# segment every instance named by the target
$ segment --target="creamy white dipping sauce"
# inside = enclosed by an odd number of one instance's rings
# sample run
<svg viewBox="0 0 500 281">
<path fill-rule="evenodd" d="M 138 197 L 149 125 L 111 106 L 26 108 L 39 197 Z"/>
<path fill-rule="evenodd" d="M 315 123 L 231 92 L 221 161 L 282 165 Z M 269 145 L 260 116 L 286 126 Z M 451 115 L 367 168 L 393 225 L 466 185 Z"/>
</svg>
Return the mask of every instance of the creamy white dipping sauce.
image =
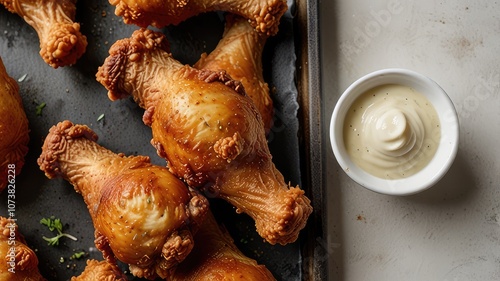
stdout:
<svg viewBox="0 0 500 281">
<path fill-rule="evenodd" d="M 427 165 L 435 154 L 440 141 L 440 122 L 435 109 L 425 96 L 409 87 L 395 84 L 388 84 L 373 88 L 359 96 L 348 111 L 344 124 L 343 136 L 347 151 L 354 163 L 367 172 L 378 177 L 388 179 L 397 179 L 411 176 Z"/>
</svg>

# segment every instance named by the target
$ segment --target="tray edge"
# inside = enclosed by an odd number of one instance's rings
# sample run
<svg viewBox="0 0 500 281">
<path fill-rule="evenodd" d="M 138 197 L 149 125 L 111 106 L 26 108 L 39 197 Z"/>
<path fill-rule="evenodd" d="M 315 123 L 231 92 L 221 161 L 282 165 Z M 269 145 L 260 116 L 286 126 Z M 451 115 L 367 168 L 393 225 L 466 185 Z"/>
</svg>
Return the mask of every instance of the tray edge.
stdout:
<svg viewBox="0 0 500 281">
<path fill-rule="evenodd" d="M 296 24 L 298 54 L 297 55 L 298 70 L 297 84 L 299 95 L 301 130 L 301 156 L 303 168 L 303 182 L 305 191 L 311 200 L 314 209 L 304 232 L 304 242 L 302 254 L 302 260 L 303 280 L 328 280 L 328 258 L 329 254 L 327 240 L 326 205 L 325 198 L 326 192 L 323 179 L 323 167 L 321 107 L 321 96 L 319 43 L 319 16 L 317 0 L 309 0 L 305 1 L 297 1 Z"/>
</svg>

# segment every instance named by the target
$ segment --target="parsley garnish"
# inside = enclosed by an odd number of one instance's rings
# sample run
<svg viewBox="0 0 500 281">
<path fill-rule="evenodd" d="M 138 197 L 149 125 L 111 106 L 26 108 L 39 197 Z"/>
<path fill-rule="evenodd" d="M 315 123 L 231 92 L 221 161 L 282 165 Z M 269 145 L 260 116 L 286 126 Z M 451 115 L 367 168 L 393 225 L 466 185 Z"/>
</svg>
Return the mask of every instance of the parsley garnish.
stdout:
<svg viewBox="0 0 500 281">
<path fill-rule="evenodd" d="M 42 115 L 42 111 L 43 109 L 46 105 L 46 103 L 44 102 L 40 103 L 36 108 L 36 114 L 37 116 L 41 116 Z"/>
<path fill-rule="evenodd" d="M 59 245 L 59 241 L 61 237 L 66 237 L 75 241 L 77 240 L 77 238 L 69 234 L 63 232 L 63 226 L 60 219 L 53 216 L 49 217 L 51 218 L 43 218 L 39 221 L 42 225 L 46 225 L 49 229 L 51 231 L 52 231 L 56 230 L 58 234 L 54 237 L 50 238 L 48 238 L 44 236 L 42 238 L 49 243 L 48 244 L 48 245 L 55 246 L 55 245 Z"/>
<path fill-rule="evenodd" d="M 78 259 L 82 258 L 85 254 L 85 252 L 83 251 L 79 251 L 81 252 L 76 252 L 69 258 L 72 259 Z"/>
</svg>

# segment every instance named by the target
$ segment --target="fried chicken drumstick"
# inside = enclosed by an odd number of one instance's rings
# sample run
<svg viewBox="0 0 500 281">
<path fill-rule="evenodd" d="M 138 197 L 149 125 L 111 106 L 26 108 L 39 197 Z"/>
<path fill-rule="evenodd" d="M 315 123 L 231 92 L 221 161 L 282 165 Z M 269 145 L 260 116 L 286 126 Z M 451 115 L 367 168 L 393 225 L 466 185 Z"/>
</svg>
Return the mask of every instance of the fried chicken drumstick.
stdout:
<svg viewBox="0 0 500 281">
<path fill-rule="evenodd" d="M 87 40 L 85 36 L 80 33 L 80 23 L 74 22 L 76 10 L 76 0 L 0 0 L 0 3 L 4 5 L 10 12 L 15 13 L 22 17 L 27 23 L 34 28 L 38 35 L 40 44 L 40 54 L 44 61 L 52 67 L 55 68 L 74 64 L 84 53 L 87 46 Z"/>
<path fill-rule="evenodd" d="M 123 17 L 125 23 L 130 24 L 134 24 L 144 28 L 150 25 L 160 28 L 170 25 L 176 25 L 189 18 L 202 13 L 213 11 L 224 11 L 233 13 L 247 18 L 251 25 L 259 32 L 269 35 L 275 35 L 278 31 L 278 27 L 281 17 L 288 8 L 286 0 L 146 0 L 109 0 L 111 5 L 116 6 L 115 10 L 115 14 Z"/>
<path fill-rule="evenodd" d="M 107 261 L 87 260 L 87 264 L 83 272 L 79 276 L 71 278 L 71 281 L 97 281 L 95 280 L 104 281 L 126 281 L 127 279 L 125 275 L 121 271 L 115 264 L 111 264 Z"/>
<path fill-rule="evenodd" d="M 235 245 L 232 238 L 223 226 L 219 226 L 211 212 L 209 212 L 206 219 L 195 236 L 195 246 L 192 252 L 188 256 L 176 269 L 174 274 L 166 280 L 173 281 L 210 281 L 214 280 L 223 281 L 235 281 L 239 280 L 254 281 L 267 281 L 276 280 L 268 269 L 264 265 L 260 265 L 254 260 L 244 255 Z"/>
<path fill-rule="evenodd" d="M 14 179 L 14 177 L 20 173 L 25 161 L 24 158 L 28 151 L 29 135 L 29 126 L 28 121 L 19 92 L 19 87 L 16 81 L 9 76 L 1 58 L 0 59 L 0 149 L 0 193 L 6 188 L 9 181 Z"/>
<path fill-rule="evenodd" d="M 12 220 L 4 217 L 0 217 L 0 280 L 17 281 L 47 281 L 40 273 L 38 269 L 38 259 L 34 251 L 30 248 L 27 245 L 23 235 L 19 232 L 17 224 Z"/>
<path fill-rule="evenodd" d="M 122 154 L 116 154 L 97 144 L 97 135 L 85 125 L 74 125 L 69 121 L 64 121 L 51 128 L 42 148 L 42 153 L 38 160 L 39 166 L 49 178 L 62 177 L 70 182 L 78 193 L 82 195 L 92 218 L 95 229 L 95 240 L 96 246 L 110 263 L 116 263 L 115 258 L 129 265 L 131 273 L 136 276 L 151 279 L 168 276 L 169 270 L 186 257 L 193 247 L 193 233 L 208 209 L 208 200 L 193 190 L 189 190 L 182 181 L 175 177 L 164 167 L 152 165 L 148 157 L 142 156 L 132 156 L 126 157 Z"/>
<path fill-rule="evenodd" d="M 224 70 L 234 79 L 240 81 L 243 85 L 247 94 L 255 104 L 261 115 L 264 125 L 266 133 L 269 133 L 273 120 L 273 102 L 270 96 L 268 84 L 264 80 L 263 76 L 262 57 L 264 46 L 268 37 L 266 35 L 256 32 L 244 18 L 236 16 L 233 14 L 227 14 L 225 28 L 222 38 L 214 50 L 209 54 L 203 54 L 199 61 L 193 66 L 198 69 L 206 69 L 216 71 Z"/>
<path fill-rule="evenodd" d="M 109 99 L 114 100 L 132 95 L 136 102 L 146 110 L 143 117 L 144 124 L 151 126 L 153 137 L 151 143 L 156 147 L 158 154 L 166 159 L 170 170 L 176 175 L 184 179 L 190 186 L 199 188 L 211 196 L 217 196 L 226 200 L 236 207 L 238 212 L 244 212 L 254 219 L 258 233 L 271 244 L 287 244 L 295 241 L 312 211 L 310 201 L 299 187 L 291 187 L 284 182 L 283 176 L 274 165 L 267 143 L 263 124 L 259 113 L 239 82 L 233 80 L 223 72 L 195 69 L 187 65 L 183 65 L 166 52 L 167 45 L 163 34 L 145 29 L 134 31 L 131 38 L 119 40 L 110 48 L 110 55 L 99 69 L 97 75 L 97 80 L 107 88 Z"/>
</svg>

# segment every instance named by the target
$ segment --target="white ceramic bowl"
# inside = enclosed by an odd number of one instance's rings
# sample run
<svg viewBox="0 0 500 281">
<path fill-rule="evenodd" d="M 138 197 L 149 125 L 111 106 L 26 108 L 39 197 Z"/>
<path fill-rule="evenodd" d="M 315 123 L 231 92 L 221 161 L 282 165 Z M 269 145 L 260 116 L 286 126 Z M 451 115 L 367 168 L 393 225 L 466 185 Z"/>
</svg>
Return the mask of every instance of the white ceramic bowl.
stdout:
<svg viewBox="0 0 500 281">
<path fill-rule="evenodd" d="M 431 79 L 418 73 L 404 69 L 383 69 L 366 75 L 356 81 L 347 88 L 338 101 L 332 114 L 330 126 L 330 140 L 334 154 L 339 164 L 349 177 L 362 186 L 378 193 L 394 195 L 410 195 L 424 190 L 435 184 L 446 174 L 454 160 L 458 149 L 459 125 L 457 114 L 454 105 L 443 89 Z M 351 105 L 359 96 L 368 90 L 384 84 L 397 84 L 409 86 L 423 94 L 433 105 L 437 112 L 440 123 L 441 133 L 440 143 L 434 156 L 424 168 L 412 176 L 400 179 L 384 179 L 371 175 L 357 166 L 351 159 L 345 148 L 343 131 L 345 116 Z"/>
</svg>

